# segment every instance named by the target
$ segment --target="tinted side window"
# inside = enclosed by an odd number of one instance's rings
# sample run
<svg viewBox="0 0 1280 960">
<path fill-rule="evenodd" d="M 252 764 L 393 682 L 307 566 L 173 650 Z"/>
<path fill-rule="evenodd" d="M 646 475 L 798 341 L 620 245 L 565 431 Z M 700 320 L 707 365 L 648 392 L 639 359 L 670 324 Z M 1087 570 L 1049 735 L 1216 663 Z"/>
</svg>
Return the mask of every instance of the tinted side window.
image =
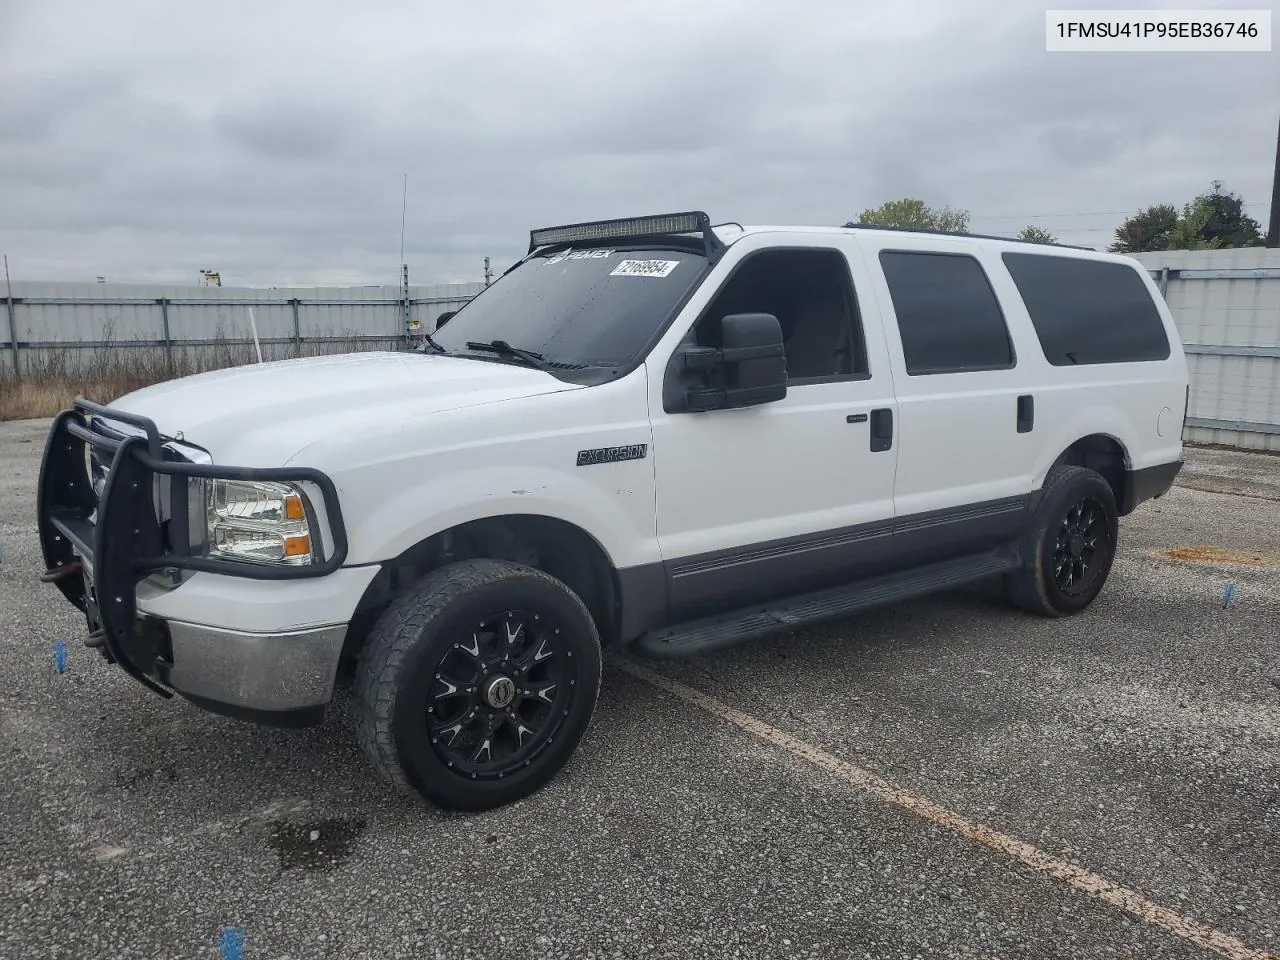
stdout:
<svg viewBox="0 0 1280 960">
<path fill-rule="evenodd" d="M 865 347 L 845 255 L 833 250 L 803 249 L 781 249 L 759 252 L 744 259 L 706 310 L 696 332 L 698 343 L 715 346 L 717 322 L 725 316 L 737 313 L 765 312 L 777 316 L 783 332 L 789 380 L 863 376 L 868 373 Z"/>
<path fill-rule="evenodd" d="M 1001 309 L 982 267 L 974 257 L 952 254 L 882 251 L 879 258 L 887 280 L 902 339 L 907 372 L 912 375 L 947 373 L 1009 368 L 1014 363 L 1013 350 Z"/>
<path fill-rule="evenodd" d="M 1053 366 L 1167 360 L 1171 352 L 1164 325 L 1147 287 L 1135 270 L 1123 264 L 1057 256 L 1004 252 L 1003 259 L 1027 308 L 1047 359 Z"/>
</svg>

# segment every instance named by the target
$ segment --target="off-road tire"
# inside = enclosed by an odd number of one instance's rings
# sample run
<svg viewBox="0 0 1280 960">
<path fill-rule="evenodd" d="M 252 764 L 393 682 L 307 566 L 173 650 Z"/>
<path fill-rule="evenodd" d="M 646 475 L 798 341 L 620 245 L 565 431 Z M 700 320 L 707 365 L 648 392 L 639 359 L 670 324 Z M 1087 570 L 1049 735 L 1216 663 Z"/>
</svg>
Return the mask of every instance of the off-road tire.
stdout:
<svg viewBox="0 0 1280 960">
<path fill-rule="evenodd" d="M 1020 609 L 1046 617 L 1062 617 L 1078 613 L 1090 605 L 1103 588 L 1115 558 L 1118 530 L 1118 514 L 1114 494 L 1108 481 L 1095 471 L 1080 466 L 1058 466 L 1051 471 L 1044 484 L 1029 527 L 1021 543 L 1022 566 L 1004 577 L 1005 591 L 1010 601 Z M 1063 588 L 1055 553 L 1061 558 L 1061 537 L 1069 525 L 1071 513 L 1080 504 L 1088 504 L 1087 509 L 1096 511 L 1099 538 L 1096 552 L 1088 558 L 1095 565 L 1089 568 L 1090 580 L 1077 590 Z"/>
<path fill-rule="evenodd" d="M 457 562 L 430 573 L 408 593 L 394 601 L 377 620 L 361 653 L 354 682 L 354 702 L 358 742 L 376 771 L 386 780 L 444 809 L 483 810 L 502 806 L 535 792 L 558 773 L 580 742 L 589 725 L 600 689 L 601 651 L 598 631 L 585 605 L 565 584 L 541 571 L 513 562 L 481 559 Z M 438 679 L 441 662 L 456 654 L 460 640 L 466 648 L 477 624 L 513 610 L 533 611 L 549 638 L 554 622 L 554 650 L 565 670 L 567 700 L 552 710 L 554 722 L 538 751 L 519 771 L 475 777 L 460 772 L 429 733 L 431 691 L 446 688 Z M 483 702 L 480 709 L 496 715 L 503 712 Z M 517 750 L 525 749 L 522 733 Z"/>
</svg>

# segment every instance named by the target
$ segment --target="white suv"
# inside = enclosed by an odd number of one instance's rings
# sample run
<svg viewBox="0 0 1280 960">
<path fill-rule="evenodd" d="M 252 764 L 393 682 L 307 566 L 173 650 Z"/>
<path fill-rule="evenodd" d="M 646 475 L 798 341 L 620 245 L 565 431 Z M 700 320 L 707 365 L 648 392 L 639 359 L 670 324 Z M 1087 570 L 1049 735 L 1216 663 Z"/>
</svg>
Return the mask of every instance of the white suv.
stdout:
<svg viewBox="0 0 1280 960">
<path fill-rule="evenodd" d="M 682 656 L 986 577 L 1002 576 L 1014 604 L 1047 617 L 1078 613 L 1101 591 L 1116 550 L 1118 518 L 1169 489 L 1179 468 L 1188 379 L 1171 315 L 1149 277 L 1133 260 L 1090 251 L 990 238 L 866 228 L 713 227 L 702 212 L 534 230 L 527 256 L 414 350 L 267 363 L 194 376 L 135 392 L 108 408 L 80 399 L 53 424 L 40 477 L 39 523 L 49 580 L 87 614 L 90 643 L 147 686 L 222 713 L 280 725 L 320 721 L 343 660 L 354 660 L 359 738 L 377 770 L 440 805 L 480 810 L 529 794 L 561 768 L 586 731 L 599 692 L 602 646 L 627 646 L 653 656 Z"/>
</svg>

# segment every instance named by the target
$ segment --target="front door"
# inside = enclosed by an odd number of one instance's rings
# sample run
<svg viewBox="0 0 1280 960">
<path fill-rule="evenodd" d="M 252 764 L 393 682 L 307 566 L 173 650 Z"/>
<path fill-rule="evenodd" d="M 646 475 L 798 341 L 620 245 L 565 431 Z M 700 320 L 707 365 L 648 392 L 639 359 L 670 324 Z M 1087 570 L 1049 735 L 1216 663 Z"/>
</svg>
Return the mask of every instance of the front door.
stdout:
<svg viewBox="0 0 1280 960">
<path fill-rule="evenodd" d="M 896 407 L 885 346 L 859 260 L 848 258 L 843 237 L 826 246 L 813 246 L 813 238 L 781 238 L 777 234 L 747 239 L 734 246 L 705 286 L 715 294 L 694 299 L 682 319 L 686 338 L 705 344 L 715 321 L 734 313 L 764 312 L 775 315 L 782 325 L 790 381 L 785 399 L 748 408 L 669 414 L 662 409 L 664 370 L 650 367 L 650 402 L 657 487 L 657 533 L 664 560 L 673 619 L 682 619 L 845 581 L 875 568 L 877 557 L 888 551 L 892 533 L 896 440 Z"/>
</svg>

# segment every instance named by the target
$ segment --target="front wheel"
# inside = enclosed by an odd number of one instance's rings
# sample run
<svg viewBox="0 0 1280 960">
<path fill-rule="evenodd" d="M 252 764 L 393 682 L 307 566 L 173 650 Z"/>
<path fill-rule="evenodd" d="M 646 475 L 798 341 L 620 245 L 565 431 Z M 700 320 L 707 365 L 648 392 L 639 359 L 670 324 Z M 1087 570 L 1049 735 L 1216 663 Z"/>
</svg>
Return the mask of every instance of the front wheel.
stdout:
<svg viewBox="0 0 1280 960">
<path fill-rule="evenodd" d="M 1059 617 L 1080 612 L 1088 606 L 1102 590 L 1113 563 L 1117 547 L 1118 515 L 1114 494 L 1108 482 L 1096 471 L 1076 466 L 1062 466 L 1049 474 L 1022 546 L 1023 565 L 1004 579 L 1008 598 L 1021 609 L 1049 617 Z"/>
<path fill-rule="evenodd" d="M 506 561 L 468 560 L 436 570 L 384 612 L 372 630 L 356 673 L 357 731 L 363 751 L 385 778 L 413 791 L 440 807 L 465 810 L 492 809 L 533 793 L 560 770 L 586 733 L 600 688 L 601 652 L 597 629 L 583 602 L 563 583 L 536 569 Z"/>
</svg>

